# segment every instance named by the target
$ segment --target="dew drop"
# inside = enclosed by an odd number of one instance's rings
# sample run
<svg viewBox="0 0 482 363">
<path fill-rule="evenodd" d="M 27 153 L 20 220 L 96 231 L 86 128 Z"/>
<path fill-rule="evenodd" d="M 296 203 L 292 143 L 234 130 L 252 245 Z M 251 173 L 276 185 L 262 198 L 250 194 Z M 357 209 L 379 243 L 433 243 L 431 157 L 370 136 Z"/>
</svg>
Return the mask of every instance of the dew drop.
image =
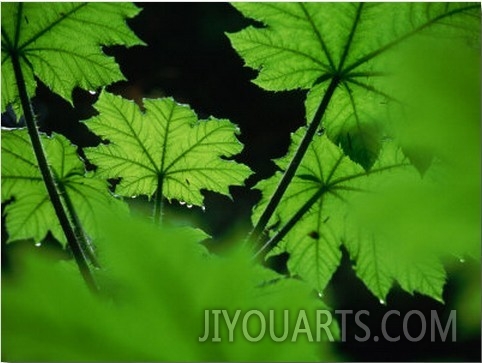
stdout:
<svg viewBox="0 0 482 363">
<path fill-rule="evenodd" d="M 318 296 L 320 299 L 324 297 L 324 294 L 322 292 L 318 292 Z"/>
<path fill-rule="evenodd" d="M 187 203 L 183 201 L 179 201 L 180 206 L 181 205 L 185 205 Z"/>
<path fill-rule="evenodd" d="M 379 301 L 380 304 L 385 305 L 386 304 L 385 300 L 381 299 Z"/>
<path fill-rule="evenodd" d="M 460 258 L 459 261 L 461 263 L 465 263 L 465 259 L 464 258 Z"/>
<path fill-rule="evenodd" d="M 190 208 L 189 209 L 193 207 L 193 205 L 189 204 L 185 205 L 188 207 L 186 208 Z"/>
<path fill-rule="evenodd" d="M 201 206 L 202 211 L 205 212 L 206 208 L 205 206 Z"/>
<path fill-rule="evenodd" d="M 35 247 L 41 247 L 41 243 L 40 242 L 36 242 L 38 243 L 35 243 Z"/>
<path fill-rule="evenodd" d="M 91 95 L 95 95 L 96 93 L 97 92 L 93 90 L 89 90 L 89 92 Z"/>
</svg>

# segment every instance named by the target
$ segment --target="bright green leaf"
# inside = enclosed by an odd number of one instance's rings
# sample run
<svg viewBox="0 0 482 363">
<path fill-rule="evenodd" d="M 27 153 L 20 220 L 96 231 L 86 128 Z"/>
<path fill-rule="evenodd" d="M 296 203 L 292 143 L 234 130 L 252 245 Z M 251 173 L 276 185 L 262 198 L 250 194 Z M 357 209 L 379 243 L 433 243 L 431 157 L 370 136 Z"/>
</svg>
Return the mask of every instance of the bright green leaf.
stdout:
<svg viewBox="0 0 482 363">
<path fill-rule="evenodd" d="M 9 234 L 9 241 L 32 238 L 36 242 L 40 242 L 49 231 L 60 241 L 65 243 L 65 237 L 51 204 L 31 147 L 28 134 L 25 129 L 13 130 L 2 129 L 2 202 L 13 199 L 5 208 L 7 230 Z M 51 138 L 43 137 L 42 141 L 57 184 L 61 190 L 65 190 L 65 196 L 69 198 L 74 208 L 75 212 L 88 236 L 92 238 L 98 236 L 100 231 L 99 218 L 108 211 L 118 210 L 120 214 L 127 211 L 122 202 L 114 198 L 108 190 L 106 182 L 93 178 L 91 173 L 86 174 L 83 163 L 76 154 L 76 148 L 66 139 L 59 134 Z"/>
<path fill-rule="evenodd" d="M 136 15 L 140 11 L 131 3 L 68 3 L 54 2 L 52 3 L 1 3 L 2 55 L 2 102 L 1 111 L 5 111 L 7 105 L 13 103 L 15 108 L 19 103 L 18 94 L 12 61 L 12 54 L 18 54 L 28 94 L 33 97 L 36 83 L 34 77 L 37 77 L 54 91 L 68 101 L 72 102 L 71 93 L 76 86 L 91 91 L 124 78 L 114 59 L 105 55 L 102 51 L 102 46 L 117 45 L 133 46 L 143 44 L 126 25 L 125 20 Z"/>
<path fill-rule="evenodd" d="M 248 66 L 260 72 L 254 83 L 265 89 L 274 91 L 298 89 L 310 89 L 306 102 L 307 120 L 311 121 L 331 80 L 336 77 L 339 83 L 323 119 L 327 134 L 335 144 L 341 145 L 346 154 L 367 169 L 373 165 L 381 149 L 390 103 L 396 103 L 388 74 L 396 71 L 387 60 L 386 54 L 398 49 L 398 45 L 421 34 L 430 34 L 434 39 L 465 35 L 480 39 L 480 8 L 479 4 L 445 3 L 314 3 L 235 3 L 234 6 L 246 16 L 262 22 L 266 26 L 262 28 L 249 27 L 229 36 L 233 46 L 243 58 Z M 405 53 L 399 52 L 396 57 L 403 58 Z"/>
<path fill-rule="evenodd" d="M 94 297 L 87 290 L 74 266 L 41 261 L 38 256 L 24 253 L 15 262 L 25 266 L 21 278 L 3 281 L 2 290 L 3 328 L 6 333 L 2 341 L 2 358 L 9 361 L 276 361 L 336 361 L 331 351 L 333 344 L 318 342 L 307 342 L 302 333 L 295 343 L 291 341 L 297 316 L 301 310 L 306 312 L 314 337 L 316 337 L 315 311 L 327 308 L 303 282 L 292 279 L 285 279 L 265 285 L 261 283 L 265 274 L 260 267 L 254 268 L 249 256 L 245 254 L 222 257 L 207 256 L 198 243 L 205 235 L 191 229 L 161 229 L 149 222 L 130 219 L 102 219 L 104 226 L 104 238 L 98 242 L 99 257 L 104 268 L 96 273 L 103 295 Z M 287 339 L 282 342 L 271 341 L 268 325 L 264 337 L 258 342 L 248 342 L 242 332 L 242 318 L 252 309 L 260 311 L 265 317 L 268 324 L 269 310 L 274 310 L 278 337 L 282 331 L 281 319 L 285 310 L 289 313 L 289 326 Z M 242 310 L 234 331 L 233 342 L 228 341 L 229 337 L 224 318 L 220 317 L 219 342 L 213 342 L 212 311 L 210 337 L 206 342 L 198 342 L 204 334 L 205 310 L 224 309 L 232 318 L 236 310 Z M 257 318 L 253 316 L 248 326 L 255 337 Z M 328 325 L 334 338 L 338 337 L 336 321 Z M 320 328 L 322 341 L 326 342 L 326 332 Z"/>
<path fill-rule="evenodd" d="M 86 149 L 86 154 L 90 161 L 98 166 L 97 173 L 102 178 L 121 178 L 115 192 L 122 196 L 153 195 L 159 188 L 167 199 L 174 198 L 191 205 L 203 205 L 202 188 L 229 196 L 229 185 L 242 185 L 250 173 L 249 168 L 234 161 L 224 159 L 240 152 L 243 146 L 235 136 L 239 131 L 237 127 L 227 120 L 212 119 L 200 121 L 189 107 L 178 104 L 173 99 L 144 100 L 145 112 L 141 112 L 138 106 L 134 103 L 104 92 L 95 106 L 101 114 L 85 123 L 91 130 L 109 143 Z"/>
<path fill-rule="evenodd" d="M 395 279 L 404 289 L 411 292 L 416 291 L 442 300 L 442 289 L 445 282 L 445 272 L 436 257 L 428 257 L 423 253 L 408 253 L 402 244 L 391 244 L 392 240 L 385 240 L 382 234 L 372 233 L 372 229 L 359 222 L 357 210 L 353 211 L 353 205 L 368 205 L 358 202 L 359 195 L 368 195 L 377 194 L 380 188 L 395 181 L 408 182 L 415 180 L 422 184 L 419 174 L 390 143 L 386 143 L 379 160 L 370 172 L 366 172 L 349 158 L 324 135 L 315 137 L 286 193 L 270 223 L 282 227 L 314 196 L 314 201 L 304 214 L 270 254 L 277 254 L 287 251 L 290 255 L 288 266 L 290 272 L 301 276 L 320 292 L 324 290 L 340 263 L 341 257 L 340 245 L 344 244 L 355 263 L 356 272 L 373 294 L 384 301 Z M 262 191 L 263 199 L 255 209 L 254 219 L 258 218 L 279 180 L 282 173 L 278 172 L 274 177 L 259 183 L 256 187 Z M 293 141 L 288 155 L 277 161 L 278 166 L 284 171 L 305 130 L 301 129 L 292 135 Z M 278 230 L 271 230 L 270 234 L 275 235 Z M 381 208 L 390 208 L 388 203 Z"/>
</svg>

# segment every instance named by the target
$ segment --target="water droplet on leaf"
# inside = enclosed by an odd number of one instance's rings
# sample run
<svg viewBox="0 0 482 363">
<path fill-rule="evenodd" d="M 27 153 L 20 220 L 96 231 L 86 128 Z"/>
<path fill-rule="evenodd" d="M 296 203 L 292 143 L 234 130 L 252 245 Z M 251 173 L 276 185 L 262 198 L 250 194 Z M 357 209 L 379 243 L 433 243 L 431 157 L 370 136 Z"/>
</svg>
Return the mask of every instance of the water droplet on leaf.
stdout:
<svg viewBox="0 0 482 363">
<path fill-rule="evenodd" d="M 465 259 L 464 258 L 460 258 L 459 261 L 461 263 L 465 263 Z"/>
<path fill-rule="evenodd" d="M 41 242 L 37 242 L 36 244 L 35 242 L 35 247 L 41 247 Z"/>
<path fill-rule="evenodd" d="M 187 204 L 187 208 L 189 208 L 189 209 L 193 207 L 193 205 L 189 204 Z"/>
<path fill-rule="evenodd" d="M 206 208 L 207 207 L 203 206 L 201 208 L 204 213 L 206 209 Z"/>
<path fill-rule="evenodd" d="M 319 298 L 323 298 L 324 296 L 325 295 L 321 292 L 318 292 L 318 296 Z"/>
<path fill-rule="evenodd" d="M 187 203 L 183 201 L 179 201 L 180 206 L 181 205 L 185 205 Z"/>
<path fill-rule="evenodd" d="M 93 90 L 89 90 L 89 92 L 91 95 L 95 95 L 96 93 L 97 92 Z"/>
<path fill-rule="evenodd" d="M 387 303 L 382 299 L 380 299 L 379 302 L 380 304 L 384 305 Z"/>
</svg>

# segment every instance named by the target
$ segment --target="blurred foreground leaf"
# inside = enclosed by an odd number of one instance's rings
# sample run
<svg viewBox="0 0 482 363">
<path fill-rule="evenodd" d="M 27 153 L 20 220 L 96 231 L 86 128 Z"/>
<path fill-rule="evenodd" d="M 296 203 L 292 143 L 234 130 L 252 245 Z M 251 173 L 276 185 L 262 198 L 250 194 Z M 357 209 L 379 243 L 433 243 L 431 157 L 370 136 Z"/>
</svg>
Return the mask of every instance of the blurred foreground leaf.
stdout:
<svg viewBox="0 0 482 363">
<path fill-rule="evenodd" d="M 90 295 L 72 265 L 65 262 L 54 265 L 30 254 L 18 259 L 22 273 L 14 279 L 5 278 L 2 291 L 3 326 L 2 343 L 2 360 L 15 361 L 257 361 L 274 360 L 293 361 L 334 360 L 327 344 L 307 341 L 305 334 L 300 334 L 296 343 L 290 340 L 299 310 L 305 310 L 314 333 L 314 310 L 326 308 L 304 283 L 285 278 L 252 265 L 244 254 L 225 258 L 211 257 L 199 243 L 205 236 L 202 232 L 190 229 L 172 230 L 161 230 L 150 224 L 133 221 L 105 221 L 105 240 L 98 242 L 100 254 L 104 268 L 97 276 L 103 289 L 100 297 Z M 267 317 L 271 308 L 275 311 L 278 325 L 284 309 L 289 310 L 290 332 L 285 342 L 278 343 L 271 341 L 267 330 L 266 337 L 259 342 L 248 342 L 241 333 L 241 318 L 250 309 L 260 310 Z M 199 342 L 198 338 L 204 335 L 204 309 L 226 309 L 231 318 L 237 309 L 242 310 L 234 335 L 234 342 L 228 342 L 228 333 L 225 323 L 221 323 L 220 336 L 223 342 Z M 259 331 L 259 320 L 252 318 L 248 327 L 254 337 Z M 330 327 L 334 337 L 338 335 L 334 322 Z"/>
</svg>

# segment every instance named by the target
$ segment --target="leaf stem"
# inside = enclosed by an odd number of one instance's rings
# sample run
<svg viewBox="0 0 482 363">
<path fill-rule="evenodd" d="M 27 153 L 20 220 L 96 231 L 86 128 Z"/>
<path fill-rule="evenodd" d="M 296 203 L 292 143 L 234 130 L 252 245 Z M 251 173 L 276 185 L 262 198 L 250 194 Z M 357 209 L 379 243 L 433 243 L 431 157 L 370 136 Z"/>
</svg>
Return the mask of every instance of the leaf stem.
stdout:
<svg viewBox="0 0 482 363">
<path fill-rule="evenodd" d="M 33 150 L 37 160 L 49 197 L 73 255 L 83 278 L 89 288 L 93 291 L 99 291 L 96 283 L 87 263 L 68 216 L 63 205 L 53 176 L 46 157 L 36 125 L 33 112 L 27 92 L 25 82 L 20 63 L 20 59 L 18 51 L 12 50 L 11 55 L 15 76 L 27 128 L 31 141 Z"/>
<path fill-rule="evenodd" d="M 318 129 L 330 101 L 340 81 L 338 76 L 334 75 L 312 120 L 308 127 L 306 132 L 294 156 L 285 172 L 274 193 L 271 197 L 268 204 L 262 214 L 259 220 L 250 233 L 247 240 L 256 245 L 259 238 L 266 226 L 295 174 L 296 171 L 311 142 L 316 131 Z"/>
<path fill-rule="evenodd" d="M 282 228 L 278 233 L 277 233 L 269 240 L 257 251 L 253 257 L 255 260 L 267 247 L 271 246 L 272 248 L 283 239 L 286 235 L 298 222 L 304 215 L 322 196 L 327 190 L 325 186 L 321 186 L 318 190 L 295 214 Z"/>
<path fill-rule="evenodd" d="M 94 248 L 88 239 L 83 228 L 77 213 L 76 212 L 72 202 L 66 190 L 64 185 L 62 183 L 58 183 L 57 186 L 61 196 L 65 203 L 65 206 L 71 221 L 74 232 L 79 242 L 82 249 L 84 255 L 90 262 L 95 268 L 100 268 L 100 264 L 97 259 Z"/>
<path fill-rule="evenodd" d="M 155 196 L 154 213 L 153 215 L 154 223 L 158 224 L 162 224 L 163 210 L 163 191 L 162 193 L 164 176 L 161 172 L 158 177 L 158 185 Z"/>
</svg>

